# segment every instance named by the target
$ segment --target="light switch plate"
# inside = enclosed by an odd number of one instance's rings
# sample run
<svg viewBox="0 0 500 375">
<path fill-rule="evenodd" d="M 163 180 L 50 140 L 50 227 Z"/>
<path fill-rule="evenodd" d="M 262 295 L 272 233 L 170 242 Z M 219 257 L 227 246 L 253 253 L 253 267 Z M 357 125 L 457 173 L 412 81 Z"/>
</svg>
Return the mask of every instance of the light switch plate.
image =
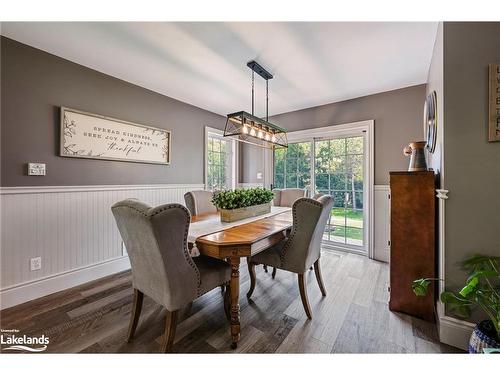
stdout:
<svg viewBox="0 0 500 375">
<path fill-rule="evenodd" d="M 40 270 L 41 268 L 41 261 L 42 261 L 41 257 L 37 257 L 35 258 L 31 258 L 30 261 L 30 270 L 33 271 Z"/>
<path fill-rule="evenodd" d="M 46 167 L 45 163 L 28 163 L 28 175 L 37 176 L 45 176 L 46 174 Z"/>
<path fill-rule="evenodd" d="M 262 179 L 263 176 L 262 172 L 258 172 L 257 175 L 257 179 L 260 179 L 258 180 Z"/>
</svg>

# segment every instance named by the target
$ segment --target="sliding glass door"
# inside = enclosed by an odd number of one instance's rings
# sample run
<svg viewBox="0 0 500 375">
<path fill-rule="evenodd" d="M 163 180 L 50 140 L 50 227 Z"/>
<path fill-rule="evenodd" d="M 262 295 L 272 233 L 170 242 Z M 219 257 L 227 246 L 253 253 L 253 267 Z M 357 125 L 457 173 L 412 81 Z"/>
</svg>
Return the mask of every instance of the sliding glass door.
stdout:
<svg viewBox="0 0 500 375">
<path fill-rule="evenodd" d="M 323 238 L 324 245 L 342 249 L 367 253 L 367 217 L 364 203 L 367 190 L 365 175 L 366 159 L 366 138 L 365 133 L 359 131 L 353 133 L 335 137 L 318 137 L 298 142 L 290 142 L 288 149 L 278 149 L 274 151 L 274 188 L 304 188 L 308 190 L 310 196 L 319 193 L 331 195 L 334 199 L 334 204 Z"/>
<path fill-rule="evenodd" d="M 314 179 L 317 192 L 330 195 L 335 199 L 329 222 L 325 230 L 324 241 L 330 244 L 350 245 L 359 248 L 364 247 L 364 207 L 363 203 L 364 183 L 364 136 L 359 136 L 333 139 L 322 139 L 314 141 L 315 161 Z"/>
</svg>

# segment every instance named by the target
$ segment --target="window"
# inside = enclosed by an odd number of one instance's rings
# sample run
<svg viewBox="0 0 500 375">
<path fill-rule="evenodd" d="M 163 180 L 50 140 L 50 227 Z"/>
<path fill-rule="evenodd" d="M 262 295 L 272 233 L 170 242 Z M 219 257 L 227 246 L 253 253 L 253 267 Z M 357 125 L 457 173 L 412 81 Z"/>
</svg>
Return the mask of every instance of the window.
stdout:
<svg viewBox="0 0 500 375">
<path fill-rule="evenodd" d="M 205 185 L 208 190 L 223 190 L 235 188 L 234 176 L 236 175 L 235 170 L 235 145 L 234 140 L 222 137 L 222 132 L 216 129 L 206 128 L 206 174 Z"/>
<path fill-rule="evenodd" d="M 274 188 L 305 188 L 309 189 L 311 176 L 311 142 L 302 142 L 300 143 L 292 143 L 288 145 L 288 148 L 278 148 L 274 150 Z"/>
</svg>

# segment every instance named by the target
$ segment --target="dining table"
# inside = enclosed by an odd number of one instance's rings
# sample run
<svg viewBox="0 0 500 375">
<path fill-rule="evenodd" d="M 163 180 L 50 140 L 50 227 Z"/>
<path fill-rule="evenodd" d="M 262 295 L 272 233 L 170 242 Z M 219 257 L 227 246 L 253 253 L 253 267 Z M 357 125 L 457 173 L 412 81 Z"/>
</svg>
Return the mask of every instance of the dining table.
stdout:
<svg viewBox="0 0 500 375">
<path fill-rule="evenodd" d="M 238 221 L 230 223 L 223 223 L 220 219 L 220 213 L 211 213 L 192 216 L 188 240 L 190 248 L 195 249 L 197 254 L 227 261 L 231 267 L 231 277 L 229 287 L 229 308 L 230 326 L 232 342 L 231 347 L 236 349 L 240 338 L 240 307 L 239 303 L 240 285 L 240 268 L 241 258 L 248 258 L 271 247 L 286 238 L 286 233 L 292 226 L 293 221 L 291 208 L 273 206 L 270 213 L 253 218 Z"/>
</svg>

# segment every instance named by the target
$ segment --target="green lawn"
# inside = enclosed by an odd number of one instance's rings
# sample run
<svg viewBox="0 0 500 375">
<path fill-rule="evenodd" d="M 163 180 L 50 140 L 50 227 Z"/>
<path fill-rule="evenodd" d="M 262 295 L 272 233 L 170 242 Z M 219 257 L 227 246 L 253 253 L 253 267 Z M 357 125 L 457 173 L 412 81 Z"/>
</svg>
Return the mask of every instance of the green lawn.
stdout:
<svg viewBox="0 0 500 375">
<path fill-rule="evenodd" d="M 334 230 L 331 231 L 331 235 L 339 236 L 340 237 L 344 237 L 344 233 L 347 238 L 359 240 L 363 240 L 363 212 L 350 209 L 334 208 L 332 211 L 332 223 L 334 226 Z M 344 221 L 344 216 L 348 220 Z M 343 225 L 347 224 L 347 226 Z"/>
<path fill-rule="evenodd" d="M 364 212 L 351 209 L 337 208 L 333 208 L 332 211 L 332 215 L 335 216 L 344 216 L 344 212 L 345 212 L 345 216 L 349 219 L 359 220 L 362 221 L 363 219 L 363 213 Z"/>
</svg>

